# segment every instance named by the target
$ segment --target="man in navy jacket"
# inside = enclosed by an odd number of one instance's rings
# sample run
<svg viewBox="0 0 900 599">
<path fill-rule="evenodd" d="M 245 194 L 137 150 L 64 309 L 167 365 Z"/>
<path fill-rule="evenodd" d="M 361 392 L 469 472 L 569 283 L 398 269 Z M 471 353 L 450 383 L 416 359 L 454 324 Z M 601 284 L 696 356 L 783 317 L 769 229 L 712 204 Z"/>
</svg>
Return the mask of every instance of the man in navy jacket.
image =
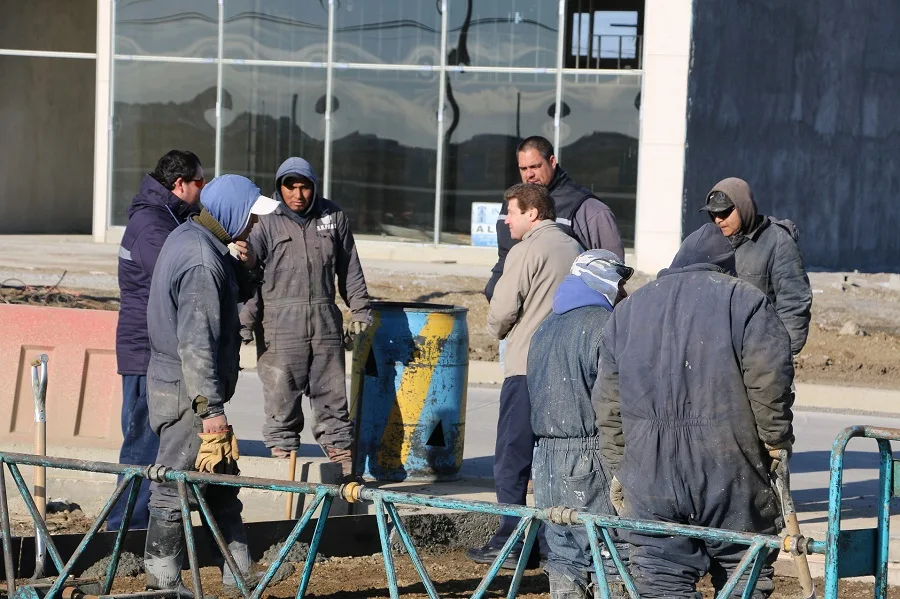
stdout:
<svg viewBox="0 0 900 599">
<path fill-rule="evenodd" d="M 192 214 L 198 214 L 200 192 L 205 182 L 202 166 L 198 157 L 190 151 L 172 150 L 160 158 L 153 172 L 145 176 L 128 212 L 128 221 L 118 255 L 118 279 L 121 303 L 116 336 L 118 371 L 123 381 L 123 399 L 121 417 L 123 440 L 119 461 L 124 464 L 151 465 L 156 460 L 159 444 L 159 437 L 151 430 L 148 417 L 146 380 L 150 351 L 147 323 L 147 306 L 152 275 L 162 246 L 169 234 Z M 148 523 L 149 481 L 144 480 L 131 519 L 130 528 L 146 528 Z M 125 498 L 114 506 L 107 523 L 107 530 L 119 530 L 124 513 Z"/>
</svg>

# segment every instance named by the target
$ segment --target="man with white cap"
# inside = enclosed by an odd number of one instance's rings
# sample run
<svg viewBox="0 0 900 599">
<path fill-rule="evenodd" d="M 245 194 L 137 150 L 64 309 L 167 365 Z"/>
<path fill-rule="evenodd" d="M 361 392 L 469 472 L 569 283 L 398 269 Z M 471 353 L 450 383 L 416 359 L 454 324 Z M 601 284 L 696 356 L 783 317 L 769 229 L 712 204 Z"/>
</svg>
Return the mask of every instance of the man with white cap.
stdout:
<svg viewBox="0 0 900 599">
<path fill-rule="evenodd" d="M 201 192 L 202 211 L 175 229 L 162 247 L 152 278 L 147 314 L 151 351 L 147 384 L 151 428 L 161 437 L 156 463 L 177 470 L 193 470 L 221 474 L 237 474 L 238 445 L 224 412 L 224 404 L 233 396 L 238 378 L 240 341 L 237 305 L 241 299 L 239 289 L 239 271 L 255 267 L 256 258 L 246 241 L 258 216 L 273 212 L 279 203 L 260 195 L 259 189 L 248 179 L 235 175 L 223 175 L 210 182 Z M 144 557 L 148 589 L 184 589 L 180 579 L 184 553 L 180 503 L 176 483 L 151 483 L 150 516 Z M 210 485 L 204 494 L 242 574 L 250 573 L 250 563 L 237 488 Z M 223 585 L 234 588 L 236 575 L 223 565 Z"/>
<path fill-rule="evenodd" d="M 603 463 L 600 451 L 601 440 L 592 403 L 592 392 L 596 385 L 603 328 L 617 303 L 626 297 L 624 286 L 633 273 L 612 251 L 601 249 L 582 252 L 554 294 L 551 313 L 533 335 L 528 353 L 527 380 L 531 405 L 531 423 L 537 442 L 533 465 L 535 507 L 565 506 L 597 514 L 617 514 L 609 498 L 612 475 Z M 571 527 L 547 523 L 545 533 L 549 553 L 545 568 L 549 578 L 551 599 L 582 599 L 597 595 L 596 582 L 592 584 L 593 564 L 588 537 L 583 527 Z M 608 559 L 603 562 L 610 585 L 610 598 L 617 599 L 627 596 L 615 566 Z M 627 562 L 627 543 L 616 538 L 619 555 Z"/>
</svg>

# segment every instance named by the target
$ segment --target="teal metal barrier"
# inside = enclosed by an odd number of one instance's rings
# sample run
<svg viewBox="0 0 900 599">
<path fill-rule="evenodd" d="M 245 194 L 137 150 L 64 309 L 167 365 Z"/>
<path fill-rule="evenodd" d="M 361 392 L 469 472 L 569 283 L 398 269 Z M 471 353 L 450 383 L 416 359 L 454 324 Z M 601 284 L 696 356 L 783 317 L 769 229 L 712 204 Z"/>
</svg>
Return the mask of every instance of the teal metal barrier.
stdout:
<svg viewBox="0 0 900 599">
<path fill-rule="evenodd" d="M 838 579 L 860 576 L 875 576 L 874 599 L 885 599 L 887 595 L 890 531 L 890 500 L 900 494 L 900 481 L 890 442 L 900 440 L 900 430 L 865 426 L 852 426 L 840 432 L 833 445 L 830 464 L 829 509 L 826 545 L 825 597 L 838 597 Z M 841 530 L 841 509 L 844 453 L 850 440 L 857 437 L 876 439 L 879 451 L 880 465 L 877 525 L 872 529 Z"/>
<path fill-rule="evenodd" d="M 350 411 L 356 427 L 357 456 L 356 473 L 378 480 L 449 480 L 457 476 L 462 464 L 464 440 L 468 368 L 468 331 L 466 319 L 467 309 L 453 306 L 422 303 L 372 302 L 373 324 L 355 343 L 352 373 Z"/>
<path fill-rule="evenodd" d="M 0 452 L 0 533 L 8 595 L 15 597 L 37 597 L 35 589 L 27 585 L 16 590 L 10 519 L 5 473 L 7 468 L 35 524 L 36 533 L 45 539 L 48 553 L 59 575 L 43 596 L 53 599 L 60 596 L 76 563 L 107 518 L 114 503 L 128 491 L 128 501 L 122 527 L 117 536 L 103 588 L 106 596 L 112 588 L 118 562 L 141 480 L 172 481 L 178 485 L 185 525 L 184 529 L 195 594 L 203 596 L 189 509 L 191 495 L 196 499 L 203 521 L 208 525 L 226 562 L 235 573 L 239 572 L 200 490 L 201 485 L 217 485 L 313 495 L 312 501 L 294 527 L 279 554 L 256 586 L 251 586 L 237 574 L 237 585 L 243 597 L 259 599 L 309 522 L 315 509 L 321 508 L 297 590 L 297 598 L 304 597 L 332 501 L 339 497 L 351 502 L 373 502 L 391 599 L 400 598 L 389 534 L 392 525 L 412 561 L 430 599 L 438 599 L 437 591 L 407 530 L 399 516 L 397 506 L 406 505 L 519 517 L 520 523 L 476 589 L 473 599 L 482 599 L 516 544 L 523 541 L 524 545 L 506 597 L 515 599 L 540 521 L 585 528 L 590 541 L 600 598 L 609 599 L 604 563 L 612 563 L 621 576 L 632 599 L 640 599 L 612 540 L 610 529 L 665 535 L 680 535 L 711 542 L 725 542 L 745 545 L 748 549 L 737 570 L 717 596 L 722 599 L 730 596 L 745 573 L 749 578 L 742 596 L 750 597 L 768 551 L 780 550 L 795 554 L 824 554 L 826 558 L 825 599 L 838 599 L 837 579 L 850 576 L 875 575 L 875 599 L 886 597 L 889 530 L 889 503 L 900 483 L 896 478 L 890 440 L 900 440 L 900 430 L 853 426 L 840 433 L 832 451 L 828 540 L 816 541 L 798 534 L 765 535 L 584 513 L 567 507 L 535 508 L 405 493 L 369 488 L 355 483 L 339 486 L 175 471 L 161 466 L 142 467 Z M 19 465 L 88 471 L 120 475 L 124 477 L 70 559 L 64 563 L 19 471 Z M 851 437 L 877 438 L 881 455 L 878 526 L 870 531 L 840 531 L 840 506 L 844 448 Z M 115 597 L 146 597 L 152 594 L 140 593 Z"/>
</svg>

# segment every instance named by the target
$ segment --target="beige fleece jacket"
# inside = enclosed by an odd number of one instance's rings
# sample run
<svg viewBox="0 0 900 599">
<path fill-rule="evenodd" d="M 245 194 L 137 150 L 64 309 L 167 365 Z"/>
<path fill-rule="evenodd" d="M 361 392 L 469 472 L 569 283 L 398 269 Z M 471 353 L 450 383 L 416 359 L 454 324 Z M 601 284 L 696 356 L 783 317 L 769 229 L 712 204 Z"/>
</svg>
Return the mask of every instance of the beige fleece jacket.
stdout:
<svg viewBox="0 0 900 599">
<path fill-rule="evenodd" d="M 488 328 L 498 338 L 507 342 L 504 358 L 504 378 L 525 374 L 529 344 L 535 331 L 552 310 L 552 300 L 558 286 L 569 272 L 574 261 L 583 250 L 580 244 L 565 233 L 561 227 L 551 220 L 538 221 L 533 229 L 524 235 L 522 240 L 511 248 L 505 262 L 503 272 L 496 286 L 490 304 L 488 315 Z"/>
</svg>

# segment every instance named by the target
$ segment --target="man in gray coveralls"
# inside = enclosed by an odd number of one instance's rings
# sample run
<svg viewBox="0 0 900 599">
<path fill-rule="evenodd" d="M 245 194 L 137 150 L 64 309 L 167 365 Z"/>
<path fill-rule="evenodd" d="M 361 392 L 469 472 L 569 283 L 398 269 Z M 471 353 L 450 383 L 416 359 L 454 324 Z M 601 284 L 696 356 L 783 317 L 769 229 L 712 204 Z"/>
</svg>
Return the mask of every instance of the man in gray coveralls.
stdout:
<svg viewBox="0 0 900 599">
<path fill-rule="evenodd" d="M 264 341 L 256 340 L 259 353 L 257 369 L 264 386 L 265 423 L 263 430 L 264 441 L 274 457 L 286 457 L 299 447 L 304 422 L 301 401 L 305 393 L 309 398 L 315 420 L 313 435 L 332 461 L 341 464 L 345 478 L 351 476 L 353 431 L 347 408 L 344 343 L 367 329 L 372 320 L 367 289 L 348 218 L 339 206 L 318 194 L 318 180 L 312 167 L 305 159 L 294 157 L 285 161 L 277 170 L 275 199 L 282 201 L 275 212 L 262 218 L 251 234 L 250 242 L 265 270 L 264 281 L 254 301 L 248 302 L 241 314 L 242 334 L 245 343 L 261 332 Z M 338 291 L 352 313 L 351 321 L 342 329 L 342 314 L 335 301 L 335 278 Z"/>
</svg>

